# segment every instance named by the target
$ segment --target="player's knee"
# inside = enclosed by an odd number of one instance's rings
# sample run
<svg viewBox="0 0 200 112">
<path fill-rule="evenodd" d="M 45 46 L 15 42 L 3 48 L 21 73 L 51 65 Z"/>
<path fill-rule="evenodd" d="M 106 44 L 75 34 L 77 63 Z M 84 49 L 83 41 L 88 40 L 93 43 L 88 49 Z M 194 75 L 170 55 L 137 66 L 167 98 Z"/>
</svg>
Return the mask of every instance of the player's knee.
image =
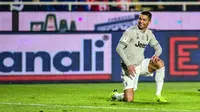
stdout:
<svg viewBox="0 0 200 112">
<path fill-rule="evenodd" d="M 124 99 L 124 101 L 127 102 L 132 102 L 133 101 L 133 97 L 127 96 L 125 94 Z"/>
<path fill-rule="evenodd" d="M 134 94 L 133 89 L 128 89 L 124 91 L 124 101 L 128 102 L 132 102 L 134 97 Z"/>
<path fill-rule="evenodd" d="M 160 59 L 160 60 L 156 62 L 156 65 L 158 69 L 163 68 L 165 66 L 163 61 Z"/>
<path fill-rule="evenodd" d="M 159 68 L 161 68 L 165 67 L 164 62 L 165 61 L 160 60 Z"/>
</svg>

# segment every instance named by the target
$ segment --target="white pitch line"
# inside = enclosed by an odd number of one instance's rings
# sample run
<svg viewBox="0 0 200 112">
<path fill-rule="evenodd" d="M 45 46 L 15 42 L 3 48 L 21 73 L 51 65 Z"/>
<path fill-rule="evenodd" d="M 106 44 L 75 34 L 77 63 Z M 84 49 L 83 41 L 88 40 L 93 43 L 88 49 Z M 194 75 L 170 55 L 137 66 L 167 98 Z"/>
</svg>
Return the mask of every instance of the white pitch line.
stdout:
<svg viewBox="0 0 200 112">
<path fill-rule="evenodd" d="M 31 106 L 46 107 L 56 107 L 71 108 L 79 108 L 94 109 L 107 109 L 122 110 L 133 110 L 148 111 L 157 111 L 155 110 L 159 111 L 174 112 L 200 112 L 200 109 L 199 111 L 189 110 L 176 110 L 168 109 L 170 110 L 166 109 L 160 109 L 144 108 L 135 108 L 119 107 L 111 107 L 95 106 L 72 106 L 62 105 L 46 104 L 42 104 L 26 103 L 18 103 L 4 102 L 0 102 L 0 105 L 11 105 L 26 106 Z"/>
</svg>

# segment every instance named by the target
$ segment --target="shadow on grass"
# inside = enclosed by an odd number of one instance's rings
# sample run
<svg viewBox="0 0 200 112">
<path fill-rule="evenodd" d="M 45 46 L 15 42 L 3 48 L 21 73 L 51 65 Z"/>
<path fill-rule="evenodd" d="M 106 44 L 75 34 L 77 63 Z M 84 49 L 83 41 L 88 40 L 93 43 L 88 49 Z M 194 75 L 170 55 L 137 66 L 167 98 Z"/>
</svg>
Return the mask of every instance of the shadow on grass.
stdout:
<svg viewBox="0 0 200 112">
<path fill-rule="evenodd" d="M 145 102 L 139 101 L 130 102 L 133 103 L 131 104 L 138 105 L 168 105 L 172 103 L 166 102 L 167 103 L 157 102 L 152 102 L 154 101 L 150 102 Z"/>
<path fill-rule="evenodd" d="M 122 103 L 126 105 L 130 105 L 139 106 L 144 105 L 142 106 L 147 106 L 152 105 L 153 106 L 158 105 L 156 106 L 161 105 L 169 105 L 173 103 L 167 102 L 168 103 L 155 102 L 151 101 L 153 102 L 143 101 L 138 101 L 130 102 L 118 101 L 114 100 L 116 101 L 109 101 L 112 103 L 109 105 L 114 105 L 112 106 L 117 105 L 121 103 Z"/>
<path fill-rule="evenodd" d="M 97 100 L 104 100 L 111 103 L 110 105 L 116 105 L 122 103 L 129 105 L 129 104 L 134 105 L 168 105 L 172 103 L 168 102 L 164 103 L 154 101 L 152 100 L 153 101 L 148 101 L 144 99 L 140 99 L 140 101 L 137 101 L 137 100 L 133 102 L 129 102 L 114 100 L 112 100 L 105 97 L 92 97 L 95 98 Z"/>
</svg>

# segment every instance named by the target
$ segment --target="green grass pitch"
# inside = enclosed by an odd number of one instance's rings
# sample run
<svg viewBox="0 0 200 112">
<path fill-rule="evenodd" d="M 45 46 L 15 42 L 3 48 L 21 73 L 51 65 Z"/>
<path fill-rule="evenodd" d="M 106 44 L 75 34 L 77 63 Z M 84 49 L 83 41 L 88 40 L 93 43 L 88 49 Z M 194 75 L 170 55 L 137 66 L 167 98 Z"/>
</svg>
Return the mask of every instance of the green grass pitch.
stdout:
<svg viewBox="0 0 200 112">
<path fill-rule="evenodd" d="M 117 88 L 121 93 L 122 89 L 122 83 L 92 83 L 70 84 L 17 84 L 4 84 L 0 85 L 0 112 L 196 112 L 200 111 L 200 91 L 197 89 L 200 88 L 200 82 L 183 82 L 175 83 L 169 82 L 165 83 L 162 94 L 168 101 L 168 103 L 158 103 L 154 101 L 155 89 L 155 82 L 147 83 L 139 82 L 138 89 L 135 93 L 135 102 L 128 103 L 124 102 L 111 101 L 107 101 L 107 98 L 113 89 Z"/>
</svg>

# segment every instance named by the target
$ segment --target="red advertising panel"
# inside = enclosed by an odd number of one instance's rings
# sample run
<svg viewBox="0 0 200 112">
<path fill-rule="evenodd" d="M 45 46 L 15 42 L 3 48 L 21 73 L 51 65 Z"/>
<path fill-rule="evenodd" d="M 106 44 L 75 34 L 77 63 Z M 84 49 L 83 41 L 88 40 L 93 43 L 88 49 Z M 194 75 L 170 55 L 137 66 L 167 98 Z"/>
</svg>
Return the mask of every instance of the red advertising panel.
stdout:
<svg viewBox="0 0 200 112">
<path fill-rule="evenodd" d="M 198 42 L 199 42 L 199 38 L 197 37 L 193 37 L 189 36 L 187 37 L 171 37 L 170 40 L 170 73 L 173 76 L 195 76 L 199 74 L 199 65 L 197 64 L 192 64 L 190 63 L 191 59 L 191 51 L 196 50 L 198 50 L 200 48 Z"/>
</svg>

